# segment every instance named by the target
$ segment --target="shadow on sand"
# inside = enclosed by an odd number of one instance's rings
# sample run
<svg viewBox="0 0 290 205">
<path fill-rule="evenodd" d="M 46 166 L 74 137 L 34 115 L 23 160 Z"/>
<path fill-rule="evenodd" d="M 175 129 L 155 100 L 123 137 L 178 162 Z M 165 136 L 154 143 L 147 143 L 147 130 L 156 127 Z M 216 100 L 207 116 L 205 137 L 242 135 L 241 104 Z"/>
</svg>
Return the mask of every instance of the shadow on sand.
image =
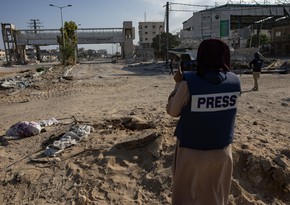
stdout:
<svg viewBox="0 0 290 205">
<path fill-rule="evenodd" d="M 243 90 L 242 89 L 241 94 L 249 92 L 257 92 L 252 89 L 249 90 Z"/>
</svg>

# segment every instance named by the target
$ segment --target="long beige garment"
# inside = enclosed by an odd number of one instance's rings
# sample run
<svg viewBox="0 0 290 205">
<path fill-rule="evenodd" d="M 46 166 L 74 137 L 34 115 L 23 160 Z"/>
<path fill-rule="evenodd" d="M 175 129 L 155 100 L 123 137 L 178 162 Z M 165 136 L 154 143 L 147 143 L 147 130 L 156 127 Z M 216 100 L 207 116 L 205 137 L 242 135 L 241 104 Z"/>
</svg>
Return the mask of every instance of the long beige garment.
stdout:
<svg viewBox="0 0 290 205">
<path fill-rule="evenodd" d="M 254 85 L 253 89 L 256 90 L 260 89 L 259 88 L 258 84 L 258 80 L 260 77 L 260 72 L 255 72 L 254 70 L 253 75 L 254 81 Z"/>
<path fill-rule="evenodd" d="M 173 172 L 173 179 L 172 202 L 173 205 L 227 205 L 228 197 L 230 190 L 233 166 L 231 145 L 230 145 L 223 149 L 206 151 L 191 149 L 179 147 L 177 142 Z"/>
</svg>

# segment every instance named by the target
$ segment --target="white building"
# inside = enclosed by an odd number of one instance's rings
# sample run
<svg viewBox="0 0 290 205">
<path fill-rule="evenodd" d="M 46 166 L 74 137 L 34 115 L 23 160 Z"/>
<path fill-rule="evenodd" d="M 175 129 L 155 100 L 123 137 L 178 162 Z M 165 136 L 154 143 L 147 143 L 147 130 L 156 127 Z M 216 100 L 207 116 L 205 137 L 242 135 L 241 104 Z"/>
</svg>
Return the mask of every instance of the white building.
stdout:
<svg viewBox="0 0 290 205">
<path fill-rule="evenodd" d="M 290 12 L 290 8 L 289 5 L 271 5 L 249 4 L 228 4 L 204 10 L 194 13 L 192 17 L 183 22 L 183 29 L 180 34 L 181 38 L 189 43 L 197 45 L 201 40 L 211 38 L 217 38 L 222 39 L 231 46 L 236 47 L 242 47 L 245 41 L 251 37 L 253 33 L 261 33 L 263 32 L 268 35 L 272 28 L 279 24 L 281 18 L 288 17 Z"/>
</svg>

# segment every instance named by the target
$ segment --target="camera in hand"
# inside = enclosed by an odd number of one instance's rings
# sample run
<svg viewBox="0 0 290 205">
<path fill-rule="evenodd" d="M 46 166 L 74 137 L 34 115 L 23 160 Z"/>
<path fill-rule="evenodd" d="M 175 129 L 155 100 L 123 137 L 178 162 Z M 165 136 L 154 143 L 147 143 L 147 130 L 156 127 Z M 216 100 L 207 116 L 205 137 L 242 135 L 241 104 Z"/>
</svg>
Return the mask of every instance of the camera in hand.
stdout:
<svg viewBox="0 0 290 205">
<path fill-rule="evenodd" d="M 182 72 L 187 71 L 196 71 L 197 67 L 197 63 L 196 60 L 182 60 L 180 64 L 181 70 Z"/>
</svg>

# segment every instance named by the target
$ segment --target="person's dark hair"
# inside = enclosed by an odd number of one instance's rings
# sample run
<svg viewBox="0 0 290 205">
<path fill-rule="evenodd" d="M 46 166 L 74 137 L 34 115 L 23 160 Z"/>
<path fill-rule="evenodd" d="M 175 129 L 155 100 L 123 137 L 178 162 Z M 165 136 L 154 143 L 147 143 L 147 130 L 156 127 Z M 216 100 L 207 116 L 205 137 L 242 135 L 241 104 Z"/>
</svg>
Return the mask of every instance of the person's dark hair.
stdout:
<svg viewBox="0 0 290 205">
<path fill-rule="evenodd" d="M 197 54 L 197 74 L 202 75 L 209 72 L 214 71 L 230 71 L 230 51 L 228 45 L 222 41 L 218 39 L 209 39 L 202 41 L 201 44 L 200 43 Z"/>
</svg>

